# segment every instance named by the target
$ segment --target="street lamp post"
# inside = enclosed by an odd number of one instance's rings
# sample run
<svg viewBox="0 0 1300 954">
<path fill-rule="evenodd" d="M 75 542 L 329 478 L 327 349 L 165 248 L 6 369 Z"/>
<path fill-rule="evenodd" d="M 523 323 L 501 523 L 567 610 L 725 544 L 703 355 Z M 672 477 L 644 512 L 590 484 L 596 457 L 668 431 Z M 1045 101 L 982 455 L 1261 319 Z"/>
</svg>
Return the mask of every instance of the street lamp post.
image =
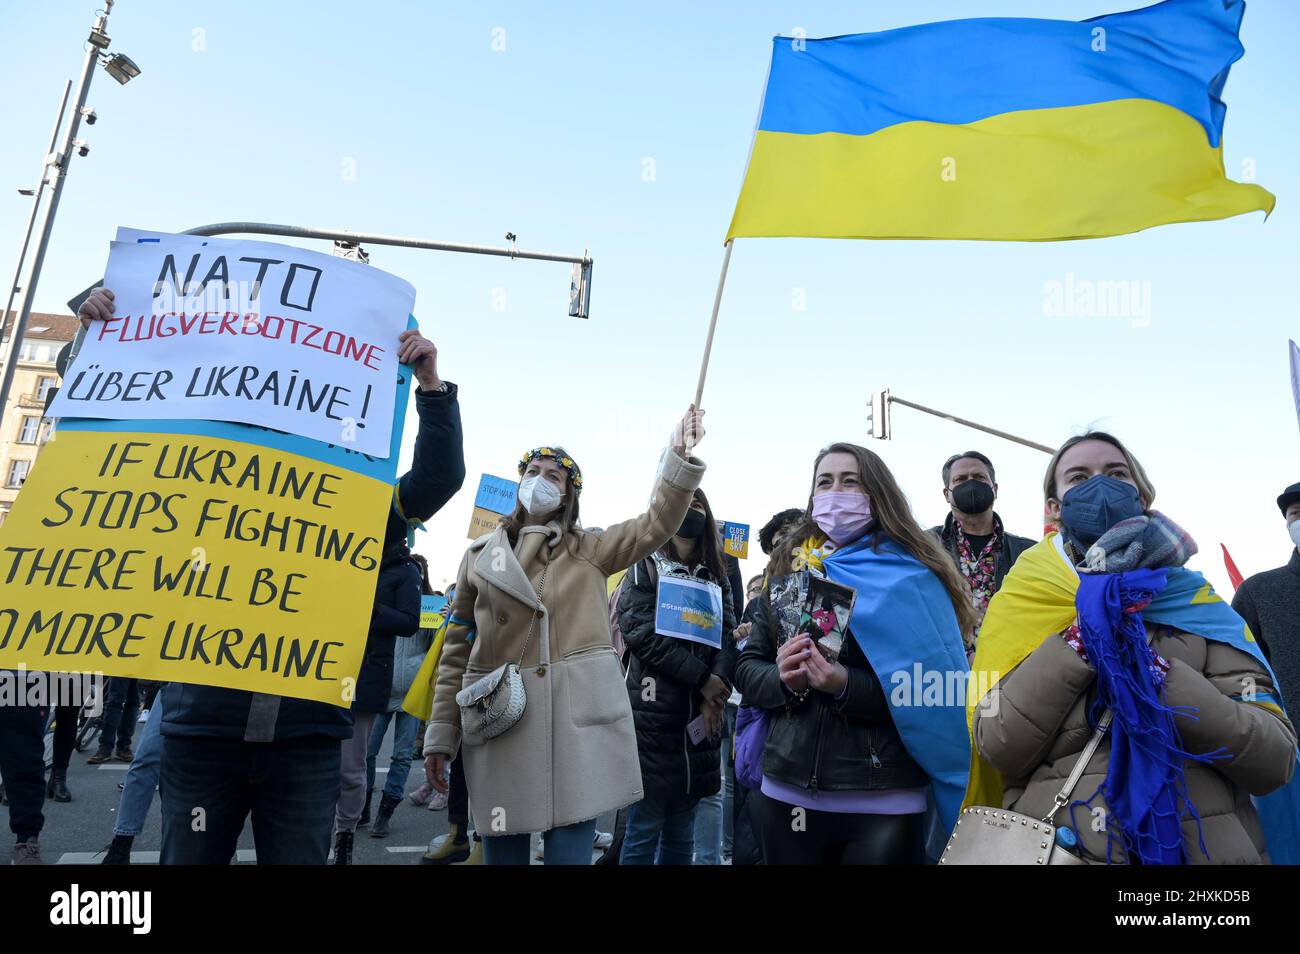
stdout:
<svg viewBox="0 0 1300 954">
<path fill-rule="evenodd" d="M 30 214 L 4 311 L 0 313 L 0 340 L 7 325 L 14 297 L 19 290 L 22 270 L 47 181 L 48 158 L 54 151 L 62 125 L 72 81 L 68 80 L 65 85 L 55 125 L 51 134 L 49 146 L 42 161 L 40 180 L 35 190 L 20 189 L 20 194 L 33 196 Z M 10 348 L 17 347 L 16 339 L 11 336 Z"/>
<path fill-rule="evenodd" d="M 86 109 L 86 101 L 95 66 L 102 62 L 107 72 L 123 85 L 141 71 L 128 57 L 121 54 L 109 56 L 103 52 L 111 42 L 104 30 L 114 0 L 104 0 L 104 9 L 98 13 L 87 41 L 89 45 L 78 85 L 74 108 L 61 151 L 51 153 L 46 159 L 47 175 L 50 181 L 50 199 L 45 211 L 29 277 L 22 290 L 19 309 L 10 334 L 10 347 L 5 357 L 3 375 L 0 379 L 0 410 L 7 405 L 22 341 L 31 313 L 35 293 L 74 147 L 82 157 L 88 153 L 88 146 L 77 137 L 82 117 L 94 124 L 94 111 Z"/>
</svg>

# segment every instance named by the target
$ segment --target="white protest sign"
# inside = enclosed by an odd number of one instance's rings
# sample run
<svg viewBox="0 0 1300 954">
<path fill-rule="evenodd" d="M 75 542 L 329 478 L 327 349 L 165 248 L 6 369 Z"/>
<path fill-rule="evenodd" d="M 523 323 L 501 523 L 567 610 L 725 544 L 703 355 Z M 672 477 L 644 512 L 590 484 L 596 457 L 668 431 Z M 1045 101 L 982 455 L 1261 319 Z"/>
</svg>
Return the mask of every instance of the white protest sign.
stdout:
<svg viewBox="0 0 1300 954">
<path fill-rule="evenodd" d="M 115 292 L 115 317 L 92 327 L 50 410 L 50 417 L 225 420 L 266 426 L 382 458 L 389 456 L 399 335 L 406 327 L 416 294 L 409 283 L 368 265 L 279 244 L 122 230 L 112 246 L 104 284 Z"/>
</svg>

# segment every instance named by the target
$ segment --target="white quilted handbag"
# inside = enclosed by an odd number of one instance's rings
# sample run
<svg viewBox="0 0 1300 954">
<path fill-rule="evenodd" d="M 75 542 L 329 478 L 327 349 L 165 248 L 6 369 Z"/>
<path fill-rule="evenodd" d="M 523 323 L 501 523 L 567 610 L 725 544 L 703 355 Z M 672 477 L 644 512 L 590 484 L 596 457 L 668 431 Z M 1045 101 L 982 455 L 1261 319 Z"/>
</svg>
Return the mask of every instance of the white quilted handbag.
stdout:
<svg viewBox="0 0 1300 954">
<path fill-rule="evenodd" d="M 524 712 L 527 700 L 520 669 L 540 611 L 540 603 L 546 575 L 545 567 L 538 585 L 539 608 L 534 611 L 527 636 L 518 662 L 505 664 L 458 692 L 455 699 L 460 709 L 463 744 L 472 746 L 481 745 L 503 734 L 518 723 Z"/>
</svg>

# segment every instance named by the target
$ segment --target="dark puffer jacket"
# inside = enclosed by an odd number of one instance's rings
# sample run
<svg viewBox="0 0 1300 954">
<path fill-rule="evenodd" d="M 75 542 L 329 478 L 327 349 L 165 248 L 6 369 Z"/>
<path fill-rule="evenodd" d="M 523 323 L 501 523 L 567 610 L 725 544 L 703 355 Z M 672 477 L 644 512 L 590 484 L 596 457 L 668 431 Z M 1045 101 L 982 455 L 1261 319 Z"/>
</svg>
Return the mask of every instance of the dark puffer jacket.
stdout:
<svg viewBox="0 0 1300 954">
<path fill-rule="evenodd" d="M 418 632 L 422 589 L 422 578 L 420 568 L 411 557 L 404 540 L 398 540 L 386 550 L 380 566 L 377 589 L 367 641 L 352 708 L 356 712 L 377 713 L 386 711 L 393 681 L 393 664 L 396 639 L 409 637 Z"/>
<path fill-rule="evenodd" d="M 315 701 L 217 687 L 172 682 L 165 687 L 165 711 L 161 731 L 164 736 L 213 737 L 254 741 L 280 741 L 315 738 L 348 739 L 353 735 L 352 709 Z M 465 475 L 462 432 L 456 386 L 450 383 L 446 392 L 415 391 L 414 399 L 419 421 L 411 469 L 397 481 L 400 497 L 408 517 L 423 520 L 433 515 L 461 488 Z M 407 525 L 390 506 L 385 533 L 385 549 L 406 538 Z"/>
<path fill-rule="evenodd" d="M 646 800 L 676 806 L 720 791 L 720 738 L 707 737 L 698 745 L 691 743 L 685 726 L 701 714 L 701 690 L 712 675 L 717 675 L 731 688 L 737 655 L 732 632 L 737 626 L 728 579 L 714 580 L 706 571 L 699 577 L 722 586 L 723 630 L 721 649 L 657 633 L 654 625 L 657 600 L 657 574 L 652 574 L 653 557 L 632 566 L 619 600 L 619 623 L 630 654 L 627 680 Z"/>
<path fill-rule="evenodd" d="M 839 660 L 849 674 L 845 693 L 839 700 L 824 692 L 812 689 L 802 703 L 784 687 L 776 666 L 777 633 L 768 589 L 754 605 L 751 634 L 737 664 L 736 681 L 746 704 L 769 710 L 769 727 L 763 762 L 763 775 L 780 782 L 813 790 L 858 791 L 918 788 L 929 785 L 929 777 L 908 753 L 894 724 L 884 689 L 854 638 L 846 639 Z"/>
</svg>

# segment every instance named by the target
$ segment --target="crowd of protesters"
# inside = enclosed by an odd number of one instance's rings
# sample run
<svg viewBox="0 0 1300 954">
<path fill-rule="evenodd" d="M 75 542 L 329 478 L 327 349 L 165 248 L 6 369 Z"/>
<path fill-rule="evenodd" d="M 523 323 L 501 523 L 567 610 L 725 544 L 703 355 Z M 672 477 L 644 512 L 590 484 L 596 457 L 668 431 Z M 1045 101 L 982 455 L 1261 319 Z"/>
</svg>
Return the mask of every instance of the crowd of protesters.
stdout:
<svg viewBox="0 0 1300 954">
<path fill-rule="evenodd" d="M 562 446 L 538 446 L 521 456 L 515 510 L 466 550 L 437 630 L 419 627 L 420 598 L 435 593 L 408 533 L 459 492 L 465 476 L 457 387 L 438 378 L 435 346 L 415 330 L 402 333 L 398 354 L 418 378 L 413 465 L 395 484 L 362 667 L 351 708 L 226 688 L 170 683 L 151 696 L 132 678 L 109 679 L 94 763 L 130 762 L 105 864 L 127 864 L 156 790 L 161 796 L 163 864 L 228 864 L 250 817 L 258 863 L 350 864 L 358 830 L 385 837 L 402 802 L 448 812 L 449 832 L 431 843 L 423 864 L 528 864 L 537 855 L 552 864 L 820 864 L 919 864 L 940 861 L 959 805 L 985 804 L 1053 821 L 1061 844 L 1082 863 L 1264 863 L 1299 809 L 1259 801 L 1293 782 L 1298 741 L 1284 704 L 1300 696 L 1300 483 L 1276 500 L 1295 545 L 1287 566 L 1245 580 L 1229 609 L 1185 566 L 1197 544 L 1157 509 L 1153 481 L 1123 442 L 1099 431 L 1068 439 L 1049 461 L 1042 490 L 1049 533 L 1040 542 L 1010 533 L 993 507 L 999 491 L 993 461 L 976 450 L 953 455 L 940 467 L 948 518 L 926 531 L 884 461 L 855 443 L 832 443 L 814 458 L 806 504 L 779 512 L 757 535 L 767 568 L 744 583 L 702 488 L 703 410 L 689 408 L 662 458 L 646 511 L 600 530 L 581 525 L 582 469 Z M 39 863 L 43 800 L 67 801 L 76 707 L 0 706 L 0 764 L 18 864 Z M 899 681 L 914 670 L 996 676 L 968 699 L 916 706 Z M 112 292 L 99 289 L 81 309 L 85 322 L 112 316 Z M 393 754 L 375 805 L 377 758 L 390 731 Z M 664 612 L 683 593 L 704 601 L 705 611 Z M 51 717 L 57 727 L 47 779 L 42 736 Z M 1109 819 L 1102 827 L 1075 820 L 1079 810 Z M 149 713 L 133 750 L 137 707 Z M 597 819 L 614 814 L 613 832 L 597 831 Z M 425 777 L 409 779 L 419 751 Z"/>
</svg>

